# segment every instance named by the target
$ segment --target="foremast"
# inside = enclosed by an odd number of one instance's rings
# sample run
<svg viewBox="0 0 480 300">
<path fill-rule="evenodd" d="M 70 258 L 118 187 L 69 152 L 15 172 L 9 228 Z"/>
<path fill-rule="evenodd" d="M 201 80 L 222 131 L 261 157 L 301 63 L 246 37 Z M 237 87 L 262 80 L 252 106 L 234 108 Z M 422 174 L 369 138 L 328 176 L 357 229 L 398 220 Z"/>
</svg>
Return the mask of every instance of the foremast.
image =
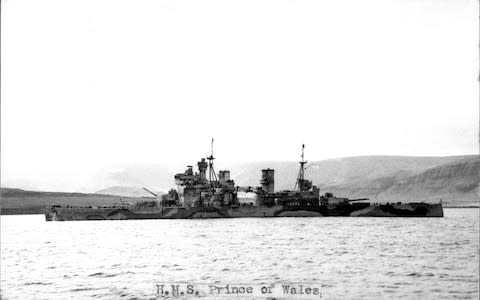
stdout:
<svg viewBox="0 0 480 300">
<path fill-rule="evenodd" d="M 213 165 L 214 158 L 213 153 L 213 146 L 214 140 L 212 137 L 211 142 L 211 152 L 210 156 L 206 157 L 209 162 L 209 182 L 212 187 L 214 187 L 216 186 L 218 181 Z"/>
<path fill-rule="evenodd" d="M 299 162 L 300 166 L 295 185 L 294 190 L 299 191 L 308 191 L 312 186 L 312 182 L 310 181 L 305 179 L 305 165 L 309 162 L 304 160 L 304 150 L 305 146 L 306 145 L 302 144 L 302 148 L 301 161 Z"/>
</svg>

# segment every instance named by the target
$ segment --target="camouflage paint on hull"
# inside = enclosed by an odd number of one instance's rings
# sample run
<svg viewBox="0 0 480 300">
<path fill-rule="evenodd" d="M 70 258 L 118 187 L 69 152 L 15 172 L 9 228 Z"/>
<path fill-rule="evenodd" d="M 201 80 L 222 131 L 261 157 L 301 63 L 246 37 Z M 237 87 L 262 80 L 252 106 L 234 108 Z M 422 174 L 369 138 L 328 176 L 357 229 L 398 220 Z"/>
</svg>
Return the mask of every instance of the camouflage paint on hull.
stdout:
<svg viewBox="0 0 480 300">
<path fill-rule="evenodd" d="M 371 205 L 367 203 L 357 203 L 353 205 L 336 205 L 330 207 L 326 205 L 314 206 L 295 206 L 291 207 L 276 205 L 271 207 L 261 206 L 217 207 L 166 207 L 146 208 L 128 207 L 114 208 L 116 207 L 102 208 L 62 207 L 54 207 L 48 210 L 45 215 L 47 221 L 101 220 L 157 219 L 194 219 L 227 218 L 264 217 L 313 217 L 344 216 L 367 217 L 443 217 L 443 209 L 441 204 L 412 203 L 408 204 L 391 204 Z"/>
</svg>

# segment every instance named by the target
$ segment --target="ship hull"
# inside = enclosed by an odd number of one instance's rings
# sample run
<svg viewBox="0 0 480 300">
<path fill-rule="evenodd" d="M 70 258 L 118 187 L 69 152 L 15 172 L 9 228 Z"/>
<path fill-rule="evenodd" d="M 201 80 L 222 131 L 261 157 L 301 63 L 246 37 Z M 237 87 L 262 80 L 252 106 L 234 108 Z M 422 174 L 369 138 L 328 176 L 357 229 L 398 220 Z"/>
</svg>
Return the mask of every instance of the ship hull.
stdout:
<svg viewBox="0 0 480 300">
<path fill-rule="evenodd" d="M 412 203 L 410 204 L 393 204 L 371 205 L 367 203 L 359 204 L 353 205 L 339 205 L 332 207 L 326 205 L 312 206 L 305 206 L 287 207 L 279 205 L 275 205 L 271 207 L 261 206 L 215 207 L 161 207 L 149 208 L 123 207 L 119 208 L 115 207 L 94 208 L 72 207 L 55 207 L 48 210 L 45 215 L 47 221 L 104 220 L 156 219 L 195 219 L 228 218 L 269 217 L 332 217 L 336 216 L 351 217 L 443 217 L 443 208 L 441 204 Z"/>
</svg>

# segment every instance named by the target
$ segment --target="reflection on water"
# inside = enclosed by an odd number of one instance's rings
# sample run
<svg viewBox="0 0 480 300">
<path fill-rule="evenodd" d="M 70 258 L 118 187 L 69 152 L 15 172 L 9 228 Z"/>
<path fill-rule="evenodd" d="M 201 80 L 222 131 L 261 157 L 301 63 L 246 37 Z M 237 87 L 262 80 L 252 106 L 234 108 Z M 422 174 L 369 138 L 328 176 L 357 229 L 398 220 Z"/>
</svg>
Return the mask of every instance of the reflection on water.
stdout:
<svg viewBox="0 0 480 300">
<path fill-rule="evenodd" d="M 234 283 L 253 284 L 291 282 L 321 283 L 323 298 L 331 299 L 426 298 L 479 298 L 479 209 L 445 209 L 445 218 L 306 218 L 181 220 L 158 220 L 47 222 L 39 215 L 1 217 L 1 295 L 6 299 L 79 299 L 88 298 L 113 299 L 151 299 L 155 297 L 155 283 L 182 281 L 201 283 Z"/>
</svg>

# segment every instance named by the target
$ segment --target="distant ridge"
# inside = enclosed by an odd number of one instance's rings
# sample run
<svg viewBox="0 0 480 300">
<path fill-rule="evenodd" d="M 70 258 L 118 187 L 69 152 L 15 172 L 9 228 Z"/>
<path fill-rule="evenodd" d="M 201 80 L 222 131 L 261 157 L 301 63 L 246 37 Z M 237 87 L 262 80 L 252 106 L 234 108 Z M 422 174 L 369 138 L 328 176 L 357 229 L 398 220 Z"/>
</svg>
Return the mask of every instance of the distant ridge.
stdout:
<svg viewBox="0 0 480 300">
<path fill-rule="evenodd" d="M 322 187 L 338 194 L 346 194 L 354 197 L 359 196 L 368 196 L 373 201 L 385 202 L 386 201 L 416 201 L 437 202 L 441 200 L 448 205 L 469 205 L 473 204 L 478 205 L 480 202 L 480 159 L 477 157 L 468 157 L 420 171 L 412 172 L 398 172 L 387 176 L 381 177 L 360 179 L 350 183 L 345 183 L 338 185 L 329 185 Z"/>
<path fill-rule="evenodd" d="M 44 197 L 53 196 L 77 196 L 81 197 L 96 196 L 112 196 L 110 195 L 100 194 L 94 193 L 90 193 L 68 192 L 46 191 L 37 191 L 27 190 L 16 188 L 11 188 L 1 187 L 1 196 L 4 197 L 21 196 L 19 197 L 40 196 L 46 196 Z"/>
<path fill-rule="evenodd" d="M 372 201 L 385 202 L 392 201 L 415 202 L 423 201 L 432 202 L 443 201 L 446 205 L 463 206 L 478 206 L 480 202 L 480 158 L 476 155 L 467 155 L 463 156 L 433 157 L 389 156 L 363 156 L 332 159 L 308 163 L 305 176 L 322 189 L 321 193 L 329 191 L 339 196 L 358 198 L 368 197 Z M 98 194 L 36 192 L 2 188 L 2 208 L 7 204 L 14 207 L 24 207 L 35 203 L 36 207 L 46 200 L 61 200 L 76 203 L 90 203 L 95 200 L 104 203 L 127 201 L 135 202 L 142 198 L 131 197 L 152 197 L 141 189 L 142 184 L 157 191 L 165 191 L 169 188 L 173 188 L 172 172 L 163 166 L 143 164 L 137 167 L 132 165 L 112 175 L 114 180 L 105 180 L 108 182 L 118 182 L 120 177 L 122 183 L 98 190 Z M 231 170 L 231 177 L 239 186 L 259 186 L 261 168 L 275 168 L 275 190 L 293 189 L 298 171 L 298 162 L 286 161 L 261 161 L 261 162 L 234 164 L 225 168 Z M 109 174 L 99 174 L 107 179 Z M 182 168 L 175 172 L 183 172 Z"/>
<path fill-rule="evenodd" d="M 143 187 L 133 186 L 113 186 L 111 187 L 99 190 L 95 193 L 100 194 L 113 195 L 117 196 L 136 197 L 153 197 L 153 195 L 144 190 Z M 158 195 L 164 194 L 164 192 L 155 191 L 151 191 Z"/>
<path fill-rule="evenodd" d="M 1 214 L 34 214 L 43 213 L 45 206 L 50 206 L 55 204 L 81 206 L 108 206 L 120 204 L 131 204 L 145 200 L 141 198 L 115 196 L 113 195 L 78 193 L 52 192 L 29 191 L 20 189 L 1 188 Z"/>
<path fill-rule="evenodd" d="M 356 182 L 358 180 L 371 179 L 401 175 L 413 175 L 434 167 L 458 161 L 479 159 L 474 155 L 468 155 L 466 156 L 429 157 L 393 156 L 363 156 L 339 158 L 312 162 L 307 164 L 306 174 L 315 184 L 324 185 L 331 185 Z M 239 164 L 232 167 L 232 174 L 237 182 L 252 185 L 258 185 L 260 170 L 268 166 L 274 168 L 276 172 L 276 186 L 281 189 L 287 188 L 294 183 L 298 169 L 298 162 L 257 162 L 248 164 Z"/>
</svg>

